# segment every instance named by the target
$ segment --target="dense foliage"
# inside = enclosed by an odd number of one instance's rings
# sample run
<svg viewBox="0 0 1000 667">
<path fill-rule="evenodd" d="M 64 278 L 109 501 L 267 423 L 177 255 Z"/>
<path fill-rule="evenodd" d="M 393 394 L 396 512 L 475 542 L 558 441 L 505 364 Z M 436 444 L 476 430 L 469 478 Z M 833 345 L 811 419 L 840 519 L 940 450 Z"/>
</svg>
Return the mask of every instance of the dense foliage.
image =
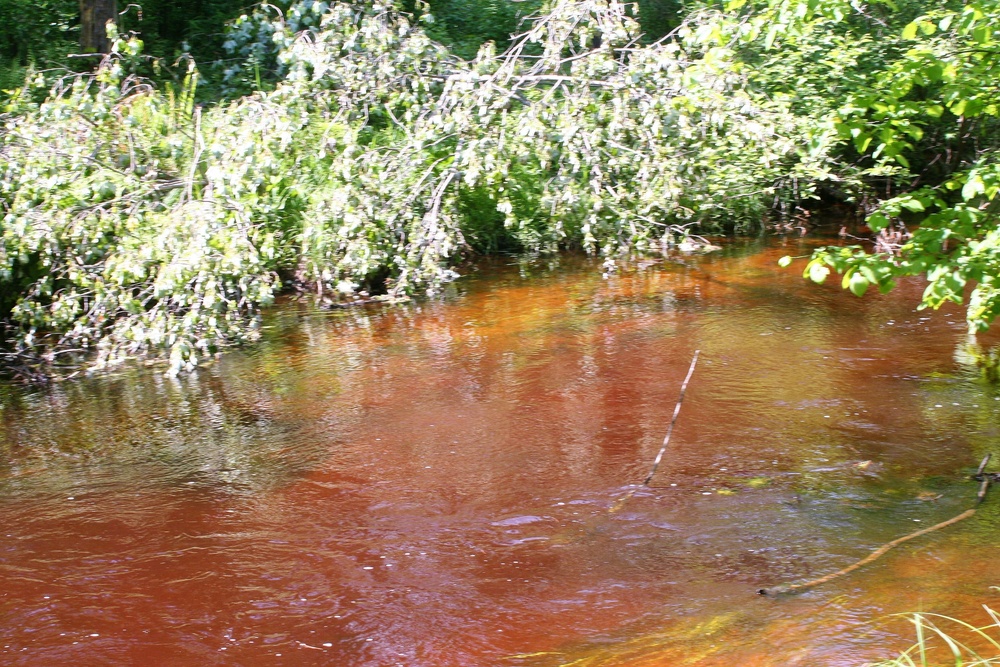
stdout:
<svg viewBox="0 0 1000 667">
<path fill-rule="evenodd" d="M 77 7 L 62 0 L 4 0 L 0 5 L 0 89 L 16 88 L 23 80 L 27 72 L 38 64 L 42 67 L 65 62 L 66 55 L 74 51 L 74 45 L 78 38 Z"/>
<path fill-rule="evenodd" d="M 988 0 L 949 7 L 927 8 L 902 28 L 896 53 L 881 68 L 871 88 L 856 90 L 836 112 L 837 131 L 874 165 L 869 171 L 890 170 L 903 192 L 883 202 L 866 219 L 877 236 L 874 251 L 858 246 L 817 251 L 805 270 L 808 276 L 820 283 L 832 268 L 843 274 L 844 287 L 861 296 L 871 284 L 887 292 L 902 275 L 925 275 L 929 281 L 921 305 L 935 308 L 950 300 L 962 304 L 967 288 L 971 288 L 967 316 L 971 330 L 984 331 L 1000 312 L 1000 196 L 1000 87 L 996 75 L 1000 61 L 1000 2 Z"/>
<path fill-rule="evenodd" d="M 393 298 L 440 289 L 469 254 L 500 251 L 545 252 L 574 247 L 613 257 L 625 251 L 660 251 L 701 232 L 758 230 L 774 211 L 787 215 L 818 194 L 874 206 L 879 193 L 902 194 L 882 203 L 869 220 L 888 250 L 870 255 L 859 249 L 820 251 L 807 271 L 818 280 L 833 266 L 856 293 L 872 282 L 886 289 L 897 275 L 949 266 L 948 276 L 934 276 L 928 302 L 961 294 L 957 279 L 981 281 L 973 302 L 983 323 L 994 316 L 992 236 L 997 186 L 995 81 L 988 75 L 995 56 L 996 3 L 945 10 L 916 5 L 893 9 L 834 0 L 786 0 L 693 9 L 663 40 L 644 39 L 636 8 L 613 0 L 556 0 L 545 5 L 502 50 L 488 40 L 468 59 L 469 42 L 438 42 L 458 30 L 416 2 L 409 13 L 394 5 L 329 3 L 305 0 L 284 7 L 262 6 L 232 21 L 207 72 L 228 101 L 205 104 L 193 60 L 150 61 L 137 38 L 122 38 L 96 73 L 34 76 L 8 96 L 0 149 L 0 315 L 7 358 L 77 363 L 78 351 L 102 365 L 140 354 L 164 353 L 175 371 L 194 364 L 223 345 L 254 337 L 257 309 L 289 285 L 346 295 L 368 290 Z M 897 226 L 920 213 L 931 215 L 910 239 Z M 496 26 L 525 18 L 505 16 L 496 2 Z M 462 2 L 437 3 L 456 12 Z"/>
<path fill-rule="evenodd" d="M 75 59 L 70 56 L 80 53 L 80 3 L 72 0 L 0 0 L 0 89 L 18 88 L 28 73 L 54 69 L 93 69 L 95 61 L 89 58 Z M 184 53 L 191 53 L 201 61 L 210 62 L 223 56 L 221 46 L 225 23 L 238 15 L 246 3 L 241 0 L 144 0 L 140 3 L 119 2 L 119 30 L 124 33 L 135 31 L 144 39 L 146 52 L 171 62 Z"/>
</svg>

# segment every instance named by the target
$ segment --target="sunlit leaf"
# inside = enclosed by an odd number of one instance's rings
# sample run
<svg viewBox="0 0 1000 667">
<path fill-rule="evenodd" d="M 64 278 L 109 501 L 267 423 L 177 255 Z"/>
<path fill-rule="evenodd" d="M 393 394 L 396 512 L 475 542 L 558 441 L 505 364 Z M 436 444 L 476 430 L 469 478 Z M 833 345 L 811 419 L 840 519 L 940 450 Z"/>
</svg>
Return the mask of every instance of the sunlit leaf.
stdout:
<svg viewBox="0 0 1000 667">
<path fill-rule="evenodd" d="M 860 272 L 852 274 L 849 284 L 849 290 L 856 296 L 860 297 L 865 294 L 870 284 L 869 280 L 863 276 Z"/>
<path fill-rule="evenodd" d="M 823 283 L 829 274 L 830 273 L 830 269 L 817 260 L 813 260 L 807 267 L 807 275 L 809 279 L 816 283 Z"/>
</svg>

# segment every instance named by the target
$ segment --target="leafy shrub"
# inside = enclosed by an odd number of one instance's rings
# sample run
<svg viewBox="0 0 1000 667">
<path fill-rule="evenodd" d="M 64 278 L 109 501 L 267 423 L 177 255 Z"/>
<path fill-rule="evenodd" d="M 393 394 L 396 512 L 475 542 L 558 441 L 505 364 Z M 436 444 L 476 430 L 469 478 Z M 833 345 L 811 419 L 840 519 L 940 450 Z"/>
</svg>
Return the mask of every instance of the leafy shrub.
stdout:
<svg viewBox="0 0 1000 667">
<path fill-rule="evenodd" d="M 741 72 L 740 53 L 717 40 L 718 13 L 698 12 L 670 39 L 642 47 L 640 27 L 630 7 L 615 0 L 558 0 L 501 54 L 487 42 L 472 60 L 456 57 L 391 5 L 321 4 L 306 0 L 280 12 L 264 6 L 233 24 L 227 48 L 254 68 L 254 88 L 262 88 L 261 68 L 275 76 L 273 86 L 208 109 L 195 104 L 197 73 L 192 67 L 183 85 L 157 88 L 133 75 L 141 54 L 138 40 L 121 40 L 97 73 L 61 80 L 41 106 L 26 104 L 8 117 L 0 148 L 0 192 L 3 210 L 0 280 L 17 301 L 3 304 L 10 354 L 60 359 L 78 350 L 98 350 L 97 365 L 141 354 L 165 354 L 176 372 L 224 345 L 253 338 L 256 313 L 287 280 L 324 291 L 383 289 L 392 297 L 434 291 L 457 276 L 454 266 L 474 249 L 548 252 L 570 247 L 603 254 L 662 249 L 694 225 L 703 230 L 750 230 L 758 226 L 774 202 L 807 195 L 818 180 L 833 178 L 835 128 L 793 111 L 792 100 L 758 93 Z M 245 66 L 229 76 L 236 87 L 250 75 Z"/>
<path fill-rule="evenodd" d="M 79 75 L 59 82 L 48 100 L 31 113 L 8 119 L 0 150 L 0 187 L 4 209 L 0 240 L 0 276 L 5 290 L 19 294 L 16 304 L 5 303 L 6 342 L 16 356 L 45 351 L 50 362 L 61 355 L 96 349 L 98 365 L 152 350 L 166 350 L 175 371 L 221 345 L 253 334 L 247 327 L 258 307 L 270 300 L 276 285 L 276 240 L 291 206 L 285 178 L 292 166 L 287 151 L 292 132 L 304 121 L 282 107 L 251 98 L 204 113 L 192 104 L 197 73 L 192 70 L 180 94 L 162 93 L 124 73 L 128 58 L 137 56 L 139 43 L 118 41 L 118 51 L 93 75 Z"/>
</svg>

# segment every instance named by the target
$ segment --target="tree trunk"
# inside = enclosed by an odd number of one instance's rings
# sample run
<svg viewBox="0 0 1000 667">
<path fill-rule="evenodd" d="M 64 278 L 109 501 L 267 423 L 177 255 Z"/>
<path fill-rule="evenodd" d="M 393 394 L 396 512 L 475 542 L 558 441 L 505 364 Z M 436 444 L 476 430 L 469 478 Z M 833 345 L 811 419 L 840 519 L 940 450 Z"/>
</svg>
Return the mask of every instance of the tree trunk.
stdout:
<svg viewBox="0 0 1000 667">
<path fill-rule="evenodd" d="M 82 53 L 106 53 L 110 51 L 111 43 L 107 36 L 107 23 L 117 21 L 117 5 L 116 0 L 80 0 L 81 31 L 80 36 L 80 45 Z"/>
</svg>

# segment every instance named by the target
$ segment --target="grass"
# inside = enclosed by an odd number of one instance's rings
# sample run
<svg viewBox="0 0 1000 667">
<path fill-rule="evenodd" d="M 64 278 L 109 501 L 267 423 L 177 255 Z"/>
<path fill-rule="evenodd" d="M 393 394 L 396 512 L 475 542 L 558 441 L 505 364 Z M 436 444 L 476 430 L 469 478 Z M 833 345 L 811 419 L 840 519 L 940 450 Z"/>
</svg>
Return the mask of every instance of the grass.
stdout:
<svg viewBox="0 0 1000 667">
<path fill-rule="evenodd" d="M 988 606 L 982 605 L 992 622 L 985 626 L 977 627 L 965 621 L 940 614 L 926 613 L 915 613 L 909 618 L 916 628 L 916 642 L 896 658 L 870 665 L 870 667 L 933 667 L 952 665 L 957 667 L 1000 666 L 1000 615 Z"/>
</svg>

